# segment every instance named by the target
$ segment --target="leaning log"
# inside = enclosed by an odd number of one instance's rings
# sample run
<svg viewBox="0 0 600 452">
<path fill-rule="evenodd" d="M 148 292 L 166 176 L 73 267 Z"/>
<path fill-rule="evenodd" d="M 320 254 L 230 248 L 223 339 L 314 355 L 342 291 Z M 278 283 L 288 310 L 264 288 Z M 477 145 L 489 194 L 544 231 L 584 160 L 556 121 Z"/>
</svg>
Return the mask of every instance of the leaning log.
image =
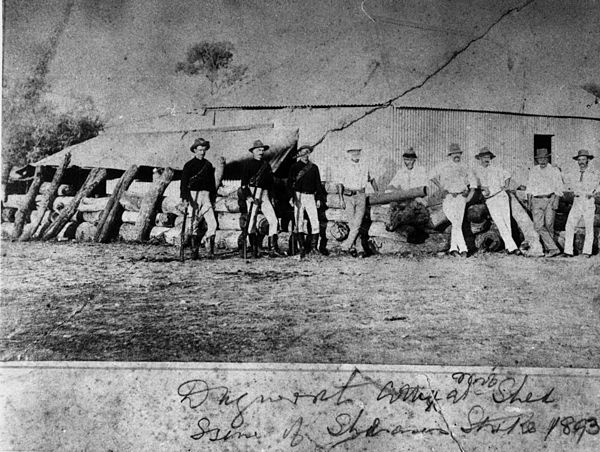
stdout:
<svg viewBox="0 0 600 452">
<path fill-rule="evenodd" d="M 515 194 L 510 193 L 511 215 L 517 224 L 524 237 L 524 241 L 528 244 L 529 248 L 525 253 L 529 255 L 539 255 L 543 254 L 543 250 L 539 236 L 534 227 L 533 222 L 525 209 L 521 204 Z"/>
<path fill-rule="evenodd" d="M 25 199 L 24 204 L 17 212 L 15 216 L 15 224 L 13 234 L 13 239 L 19 239 L 22 235 L 24 226 L 31 212 L 35 207 L 36 195 L 37 197 L 42 181 L 42 171 L 43 167 L 36 167 L 36 168 L 32 184 L 30 186 Z"/>
<path fill-rule="evenodd" d="M 77 222 L 71 221 L 70 220 L 63 228 L 59 233 L 57 236 L 57 241 L 65 241 L 70 240 L 75 238 L 76 232 L 77 229 L 79 225 Z"/>
<path fill-rule="evenodd" d="M 115 187 L 112 194 L 107 203 L 98 221 L 97 230 L 94 240 L 101 243 L 107 243 L 114 235 L 117 223 L 124 210 L 119 201 L 124 192 L 129 188 L 138 170 L 138 165 L 132 165 L 120 178 Z"/>
<path fill-rule="evenodd" d="M 43 236 L 43 240 L 49 240 L 57 236 L 62 229 L 75 213 L 82 200 L 91 194 L 94 189 L 106 178 L 107 173 L 106 169 L 95 168 L 90 171 L 86 180 L 81 188 L 70 204 L 62 210 L 57 218 L 49 227 Z"/>
<path fill-rule="evenodd" d="M 45 195 L 42 199 L 40 206 L 40 215 L 38 221 L 32 225 L 32 238 L 36 239 L 41 237 L 52 221 L 51 214 L 51 210 L 55 200 L 58 196 L 58 192 L 63 175 L 69 165 L 71 157 L 71 153 L 67 151 L 60 166 L 56 168 L 53 178 L 48 187 Z"/>
<path fill-rule="evenodd" d="M 136 223 L 136 240 L 142 242 L 148 240 L 152 227 L 154 227 L 156 214 L 158 211 L 162 197 L 167 187 L 173 178 L 175 173 L 172 168 L 165 168 L 160 176 L 154 183 L 151 189 L 144 195 L 140 208 L 138 219 Z"/>
</svg>

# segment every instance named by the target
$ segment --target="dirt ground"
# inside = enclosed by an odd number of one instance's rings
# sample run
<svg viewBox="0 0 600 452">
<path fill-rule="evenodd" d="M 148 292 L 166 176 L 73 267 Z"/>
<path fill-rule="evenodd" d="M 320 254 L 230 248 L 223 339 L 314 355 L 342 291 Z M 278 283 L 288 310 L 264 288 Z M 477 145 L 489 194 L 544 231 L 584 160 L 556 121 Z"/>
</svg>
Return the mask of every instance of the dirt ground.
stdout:
<svg viewBox="0 0 600 452">
<path fill-rule="evenodd" d="M 179 263 L 176 248 L 150 245 L 50 243 L 14 243 L 2 241 L 0 360 L 216 361 L 421 364 L 568 367 L 600 367 L 600 258 L 545 259 L 489 254 L 465 259 L 427 255 L 408 257 L 386 256 L 358 259 L 338 255 L 301 260 L 293 258 L 245 260 L 235 257 Z"/>
</svg>

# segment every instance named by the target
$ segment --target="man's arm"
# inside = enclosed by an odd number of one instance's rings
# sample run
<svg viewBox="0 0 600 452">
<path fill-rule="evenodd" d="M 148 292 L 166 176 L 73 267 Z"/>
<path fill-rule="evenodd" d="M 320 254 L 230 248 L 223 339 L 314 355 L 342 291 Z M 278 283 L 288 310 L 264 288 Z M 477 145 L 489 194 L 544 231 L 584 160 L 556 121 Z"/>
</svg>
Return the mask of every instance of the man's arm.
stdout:
<svg viewBox="0 0 600 452">
<path fill-rule="evenodd" d="M 562 173 L 559 169 L 555 167 L 556 174 L 555 185 L 555 189 L 552 198 L 552 209 L 557 210 L 559 206 L 559 202 L 560 198 L 563 194 L 564 188 L 564 182 L 563 178 Z"/>
</svg>

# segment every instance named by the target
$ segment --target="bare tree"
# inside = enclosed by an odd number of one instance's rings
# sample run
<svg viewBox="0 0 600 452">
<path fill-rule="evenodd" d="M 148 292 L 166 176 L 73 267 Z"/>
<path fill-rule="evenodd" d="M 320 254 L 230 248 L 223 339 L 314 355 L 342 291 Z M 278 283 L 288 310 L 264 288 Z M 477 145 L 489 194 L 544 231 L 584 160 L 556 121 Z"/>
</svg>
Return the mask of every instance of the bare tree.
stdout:
<svg viewBox="0 0 600 452">
<path fill-rule="evenodd" d="M 215 95 L 221 90 L 242 81 L 246 74 L 248 69 L 246 65 L 232 65 L 234 47 L 231 42 L 209 42 L 205 41 L 193 45 L 187 50 L 185 61 L 177 63 L 176 72 L 182 72 L 188 75 L 204 75 L 210 84 L 210 91 L 211 95 Z"/>
</svg>

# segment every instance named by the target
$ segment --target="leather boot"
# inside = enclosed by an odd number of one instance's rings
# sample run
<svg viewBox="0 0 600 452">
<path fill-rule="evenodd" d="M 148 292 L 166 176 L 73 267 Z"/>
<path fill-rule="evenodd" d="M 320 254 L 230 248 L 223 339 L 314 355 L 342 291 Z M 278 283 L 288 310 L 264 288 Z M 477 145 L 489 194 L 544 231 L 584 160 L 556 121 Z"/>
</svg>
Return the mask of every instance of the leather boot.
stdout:
<svg viewBox="0 0 600 452">
<path fill-rule="evenodd" d="M 278 257 L 282 256 L 282 255 L 278 247 L 277 239 L 277 235 L 276 234 L 272 236 L 268 236 L 268 251 L 269 257 Z"/>
<path fill-rule="evenodd" d="M 259 258 L 258 241 L 256 234 L 249 234 L 250 247 L 251 249 L 253 259 L 254 258 Z"/>
<path fill-rule="evenodd" d="M 319 252 L 324 256 L 329 256 L 330 253 L 329 252 L 326 247 L 327 245 L 327 238 L 322 236 L 320 236 L 319 245 Z"/>
<path fill-rule="evenodd" d="M 209 259 L 214 259 L 215 253 L 214 255 L 215 241 L 215 237 L 214 235 L 209 238 Z"/>
<path fill-rule="evenodd" d="M 298 233 L 297 237 L 297 241 L 299 248 L 301 258 L 304 258 L 306 254 L 306 235 L 303 233 Z"/>
<path fill-rule="evenodd" d="M 318 254 L 317 248 L 318 244 L 318 238 L 319 238 L 318 234 L 313 234 L 309 236 L 310 245 L 309 246 L 309 254 L 315 255 Z"/>
<path fill-rule="evenodd" d="M 198 238 L 194 237 L 191 237 L 191 251 L 192 249 L 191 255 L 191 259 L 194 260 L 198 260 L 199 256 L 199 247 Z"/>
</svg>

